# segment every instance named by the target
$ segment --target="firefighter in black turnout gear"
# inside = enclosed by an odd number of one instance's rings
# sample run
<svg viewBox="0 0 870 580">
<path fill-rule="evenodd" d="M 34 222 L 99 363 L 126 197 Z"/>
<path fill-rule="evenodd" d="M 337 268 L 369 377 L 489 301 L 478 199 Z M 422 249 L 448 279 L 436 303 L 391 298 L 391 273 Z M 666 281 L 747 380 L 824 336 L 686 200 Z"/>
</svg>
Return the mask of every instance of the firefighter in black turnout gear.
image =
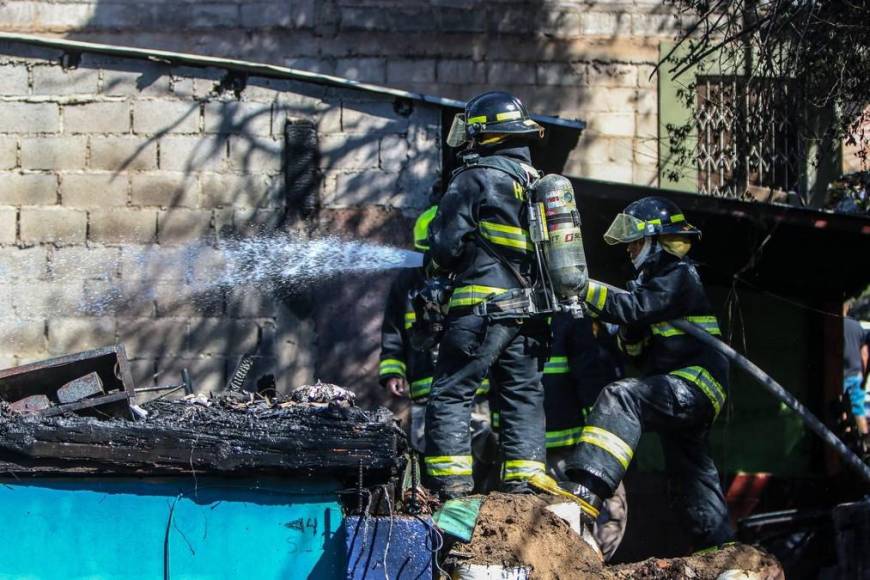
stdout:
<svg viewBox="0 0 870 580">
<path fill-rule="evenodd" d="M 588 417 L 578 447 L 566 470 L 571 480 L 580 484 L 574 492 L 589 503 L 590 517 L 622 480 L 643 431 L 657 432 L 661 437 L 668 476 L 676 493 L 672 500 L 693 538 L 696 549 L 720 545 L 734 539 L 718 474 L 708 450 L 709 429 L 725 402 L 728 385 L 728 361 L 724 356 L 669 324 L 676 319 L 688 320 L 716 336 L 721 334 L 695 266 L 686 257 L 693 238 L 699 238 L 702 232 L 690 225 L 678 207 L 664 198 L 647 197 L 630 204 L 614 221 L 604 236 L 608 244 L 624 243 L 638 275 L 627 293 L 618 293 L 590 280 L 585 299 L 590 312 L 604 321 L 620 324 L 620 344 L 628 355 L 639 359 L 642 377 L 618 380 L 604 388 Z"/>
<path fill-rule="evenodd" d="M 463 115 L 457 115 L 447 140 L 451 146 L 470 145 L 463 154 L 464 166 L 455 171 L 430 228 L 430 270 L 451 276 L 454 289 L 451 298 L 426 414 L 426 481 L 442 498 L 459 497 L 472 491 L 469 415 L 475 389 L 488 371 L 501 416 L 500 442 L 502 455 L 501 486 L 506 491 L 526 491 L 528 477 L 545 471 L 545 448 L 542 376 L 543 360 L 546 356 L 546 321 L 507 316 L 496 318 L 475 313 L 476 305 L 513 289 L 528 287 L 536 281 L 534 258 L 527 228 L 526 201 L 527 189 L 539 173 L 531 166 L 528 141 L 541 139 L 544 130 L 530 118 L 521 101 L 504 92 L 487 92 L 469 101 Z"/>
<path fill-rule="evenodd" d="M 381 350 L 379 366 L 379 380 L 392 396 L 399 398 L 409 397 L 411 402 L 409 431 L 411 447 L 420 452 L 424 452 L 425 404 L 431 389 L 437 352 L 429 348 L 414 348 L 413 332 L 424 330 L 417 328 L 416 314 L 412 302 L 412 296 L 422 288 L 426 280 L 423 268 L 408 268 L 400 270 L 389 291 L 381 329 Z M 475 440 L 484 439 L 490 430 L 488 409 L 485 404 L 489 389 L 489 382 L 485 379 L 476 392 L 475 409 L 473 428 Z M 428 227 L 436 212 L 438 206 L 434 205 L 423 212 L 415 222 L 413 232 L 415 250 L 428 252 Z M 477 455 L 482 455 L 479 448 Z"/>
</svg>

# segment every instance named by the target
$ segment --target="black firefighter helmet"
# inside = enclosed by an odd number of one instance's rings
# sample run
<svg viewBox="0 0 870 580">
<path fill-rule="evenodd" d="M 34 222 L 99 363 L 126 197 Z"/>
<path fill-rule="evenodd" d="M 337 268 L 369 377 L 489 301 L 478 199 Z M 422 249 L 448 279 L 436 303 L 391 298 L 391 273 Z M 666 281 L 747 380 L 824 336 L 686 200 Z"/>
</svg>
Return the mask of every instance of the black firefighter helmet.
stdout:
<svg viewBox="0 0 870 580">
<path fill-rule="evenodd" d="M 452 147 L 459 147 L 466 143 L 476 139 L 479 143 L 486 144 L 488 134 L 494 139 L 500 139 L 506 136 L 535 140 L 543 139 L 544 129 L 530 117 L 523 103 L 511 94 L 501 91 L 490 91 L 477 96 L 467 102 L 464 113 L 456 115 L 447 138 L 447 144 Z"/>
<path fill-rule="evenodd" d="M 634 201 L 625 208 L 622 213 L 618 214 L 604 235 L 604 240 L 611 245 L 639 240 L 645 237 L 655 237 L 665 235 L 675 235 L 701 238 L 701 231 L 688 223 L 684 214 L 676 204 L 665 198 L 654 196 L 650 196 Z"/>
</svg>

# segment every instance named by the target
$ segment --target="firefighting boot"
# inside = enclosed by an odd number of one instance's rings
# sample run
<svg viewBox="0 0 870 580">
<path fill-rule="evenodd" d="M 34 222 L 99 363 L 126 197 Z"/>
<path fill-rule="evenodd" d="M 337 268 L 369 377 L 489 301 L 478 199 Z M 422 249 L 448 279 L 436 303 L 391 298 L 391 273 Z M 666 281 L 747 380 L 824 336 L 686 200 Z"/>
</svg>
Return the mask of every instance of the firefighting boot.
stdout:
<svg viewBox="0 0 870 580">
<path fill-rule="evenodd" d="M 531 477 L 528 481 L 532 487 L 570 500 L 579 505 L 579 532 L 582 538 L 595 552 L 604 562 L 604 556 L 594 536 L 594 525 L 603 504 L 603 499 L 583 486 L 573 482 L 558 482 L 544 473 L 539 473 Z"/>
</svg>

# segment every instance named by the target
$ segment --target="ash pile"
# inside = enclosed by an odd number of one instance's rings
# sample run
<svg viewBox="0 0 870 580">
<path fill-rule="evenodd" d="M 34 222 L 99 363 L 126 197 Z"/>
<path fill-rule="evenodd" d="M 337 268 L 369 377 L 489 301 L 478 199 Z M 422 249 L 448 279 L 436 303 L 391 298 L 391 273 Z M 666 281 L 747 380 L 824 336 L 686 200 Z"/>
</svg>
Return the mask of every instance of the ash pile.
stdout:
<svg viewBox="0 0 870 580">
<path fill-rule="evenodd" d="M 370 481 L 385 481 L 400 469 L 405 440 L 391 413 L 385 409 L 369 411 L 356 407 L 353 393 L 334 385 L 319 384 L 299 387 L 289 395 L 265 396 L 245 391 L 232 391 L 214 395 L 193 394 L 189 379 L 176 386 L 169 386 L 164 396 L 140 405 L 134 404 L 136 394 L 122 345 L 57 358 L 0 372 L 0 470 L 15 475 L 125 474 L 129 475 L 214 474 L 282 474 L 332 476 L 355 481 L 363 466 Z"/>
</svg>

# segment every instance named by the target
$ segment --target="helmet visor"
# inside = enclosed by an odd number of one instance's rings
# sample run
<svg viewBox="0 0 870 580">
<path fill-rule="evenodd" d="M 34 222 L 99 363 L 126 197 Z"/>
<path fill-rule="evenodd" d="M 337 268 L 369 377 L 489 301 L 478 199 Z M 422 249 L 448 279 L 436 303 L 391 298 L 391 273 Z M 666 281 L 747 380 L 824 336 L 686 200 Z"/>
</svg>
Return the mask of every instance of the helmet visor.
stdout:
<svg viewBox="0 0 870 580">
<path fill-rule="evenodd" d="M 455 115 L 446 140 L 447 145 L 454 148 L 460 147 L 467 142 L 466 128 L 465 115 L 460 113 Z"/>
<path fill-rule="evenodd" d="M 638 240 L 644 237 L 645 222 L 625 213 L 620 213 L 615 218 L 603 237 L 607 244 L 612 245 L 623 243 L 627 243 Z"/>
</svg>

